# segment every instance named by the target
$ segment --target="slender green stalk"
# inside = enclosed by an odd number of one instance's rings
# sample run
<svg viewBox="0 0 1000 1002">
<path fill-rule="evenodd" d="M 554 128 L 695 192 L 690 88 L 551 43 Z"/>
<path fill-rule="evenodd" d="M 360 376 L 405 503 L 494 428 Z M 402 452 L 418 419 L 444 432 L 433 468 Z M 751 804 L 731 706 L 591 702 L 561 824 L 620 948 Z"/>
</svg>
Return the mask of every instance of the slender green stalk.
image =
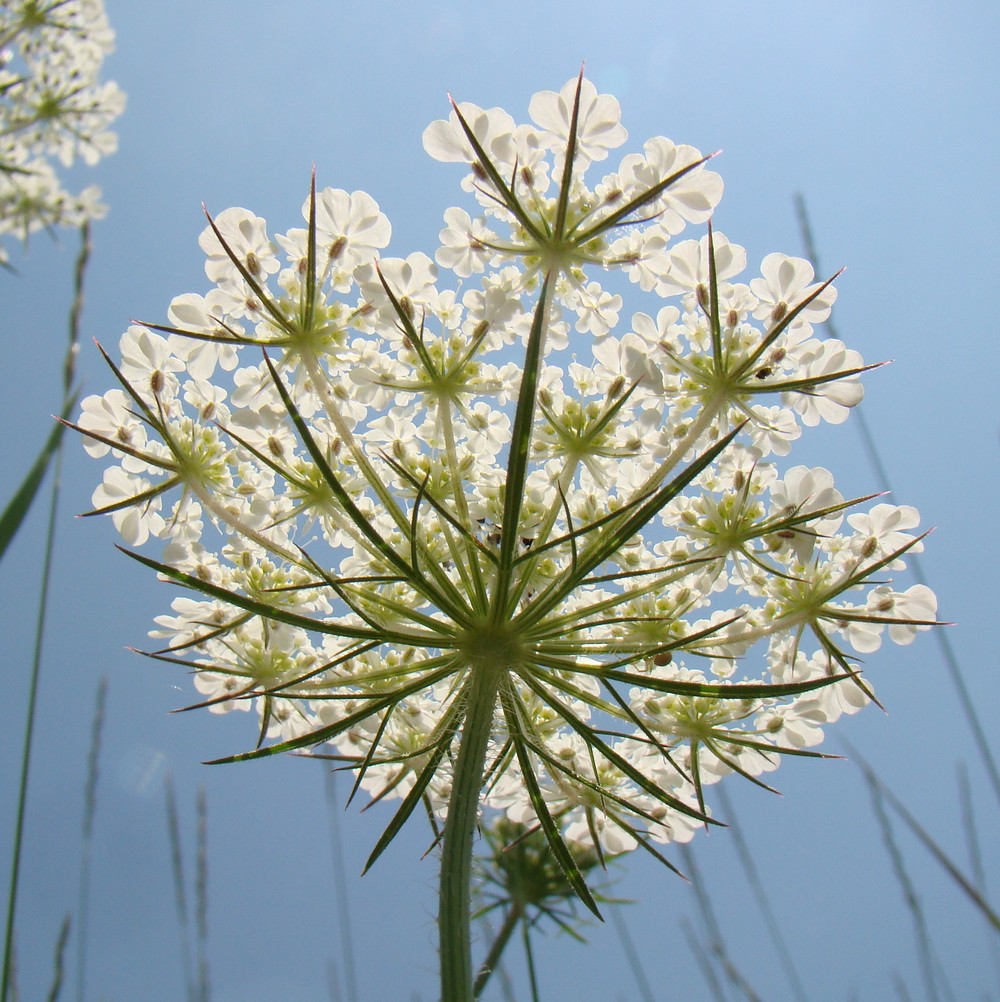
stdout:
<svg viewBox="0 0 1000 1002">
<path fill-rule="evenodd" d="M 503 922 L 492 943 L 486 957 L 480 966 L 474 985 L 474 994 L 477 999 L 481 994 L 498 964 L 501 956 L 524 913 L 523 903 L 515 899 L 505 914 Z"/>
<path fill-rule="evenodd" d="M 83 1002 L 85 996 L 88 922 L 90 891 L 91 861 L 93 841 L 93 824 L 96 813 L 96 797 L 99 774 L 99 760 L 108 685 L 107 678 L 103 677 L 99 683 L 94 716 L 92 724 L 91 743 L 88 758 L 88 773 L 85 797 L 85 806 L 82 831 L 83 842 L 80 871 L 80 883 L 77 921 L 78 929 L 76 940 L 77 954 L 76 991 L 78 1002 Z"/>
<path fill-rule="evenodd" d="M 175 900 L 180 938 L 181 955 L 186 997 L 193 1002 L 194 996 L 195 977 L 193 969 L 188 912 L 179 821 L 173 782 L 168 772 L 164 780 L 164 786 L 169 840 L 171 852 L 171 866 L 174 884 Z"/>
<path fill-rule="evenodd" d="M 204 787 L 199 787 L 197 799 L 196 877 L 195 884 L 197 945 L 197 973 L 196 996 L 198 1002 L 209 1002 L 208 944 L 207 905 L 208 876 L 207 815 L 207 797 Z"/>
<path fill-rule="evenodd" d="M 906 869 L 901 851 L 895 839 L 891 824 L 885 809 L 881 789 L 866 773 L 873 807 L 891 863 L 893 871 L 904 897 L 905 902 L 913 920 L 918 958 L 927 998 L 933 1002 L 940 998 L 934 973 L 936 958 L 924 911 L 915 887 Z"/>
<path fill-rule="evenodd" d="M 22 754 L 14 838 L 11 866 L 11 879 L 8 901 L 4 956 L 3 986 L 0 999 L 7 1002 L 13 953 L 14 929 L 30 770 L 45 623 L 46 622 L 60 487 L 62 462 L 61 447 L 55 457 L 53 483 L 43 560 L 39 607 L 36 624 Z"/>
<path fill-rule="evenodd" d="M 444 830 L 441 869 L 439 926 L 440 938 L 442 1002 L 474 1002 L 470 925 L 471 899 L 472 847 L 478 816 L 479 796 L 502 670 L 489 664 L 479 664 L 473 671 L 464 698 L 468 701 Z"/>
<path fill-rule="evenodd" d="M 753 855 L 742 833 L 741 826 L 735 823 L 733 808 L 727 792 L 721 784 L 717 789 L 723 814 L 728 820 L 736 849 L 780 959 L 785 972 L 796 998 L 801 1002 L 807 1002 L 808 995 L 796 968 L 793 957 L 785 941 L 753 859 Z"/>
<path fill-rule="evenodd" d="M 47 613 L 61 480 L 63 448 L 61 439 L 54 458 L 52 489 L 43 558 L 38 612 L 36 622 L 23 743 L 7 908 L 2 981 L 0 985 L 0 1002 L 8 1002 L 13 970 L 14 932 L 30 768 L 43 642 Z M 84 276 L 91 249 L 89 226 L 85 224 L 81 229 L 81 248 L 75 264 L 74 298 L 70 313 L 68 345 L 63 368 L 63 399 L 70 398 L 75 374 L 75 361 L 78 349 L 80 316 L 82 311 Z"/>
<path fill-rule="evenodd" d="M 341 962 L 344 972 L 348 1002 L 358 1002 L 359 996 L 354 961 L 354 950 L 351 932 L 351 921 L 349 913 L 347 886 L 344 876 L 345 870 L 342 847 L 342 842 L 337 817 L 336 770 L 327 771 L 326 788 L 330 829 L 334 884 L 341 950 Z"/>
</svg>

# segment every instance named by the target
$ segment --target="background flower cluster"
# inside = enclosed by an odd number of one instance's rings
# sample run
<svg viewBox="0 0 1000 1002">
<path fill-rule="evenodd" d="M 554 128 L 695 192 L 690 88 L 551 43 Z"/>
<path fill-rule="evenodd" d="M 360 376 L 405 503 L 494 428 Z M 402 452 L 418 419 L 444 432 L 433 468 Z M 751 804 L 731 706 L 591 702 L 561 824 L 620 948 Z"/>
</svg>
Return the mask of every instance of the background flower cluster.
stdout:
<svg viewBox="0 0 1000 1002">
<path fill-rule="evenodd" d="M 114 48 L 114 34 L 109 25 L 102 0 L 12 0 L 0 6 L 0 240 L 8 234 L 24 240 L 37 229 L 79 225 L 85 221 L 105 215 L 98 187 L 91 184 L 76 194 L 64 188 L 66 170 L 80 160 L 89 167 L 117 149 L 117 138 L 109 126 L 124 111 L 125 95 L 114 82 L 100 80 L 103 61 Z M 6 252 L 0 242 L 0 260 L 6 260 Z"/>
</svg>

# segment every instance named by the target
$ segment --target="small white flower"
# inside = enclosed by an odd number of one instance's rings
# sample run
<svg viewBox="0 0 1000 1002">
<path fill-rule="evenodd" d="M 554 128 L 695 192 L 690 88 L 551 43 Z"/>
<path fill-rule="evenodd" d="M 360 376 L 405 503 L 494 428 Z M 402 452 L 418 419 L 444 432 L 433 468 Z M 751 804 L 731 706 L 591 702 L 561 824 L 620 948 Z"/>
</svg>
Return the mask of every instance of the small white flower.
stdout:
<svg viewBox="0 0 1000 1002">
<path fill-rule="evenodd" d="M 707 287 L 709 280 L 709 246 L 707 236 L 697 241 L 687 240 L 675 245 L 668 253 L 668 269 L 666 275 L 657 285 L 657 293 L 663 297 L 694 292 L 700 287 Z M 742 272 L 746 266 L 746 253 L 743 247 L 730 243 L 723 233 L 715 233 L 713 238 L 716 272 L 718 279 L 727 279 Z"/>
<path fill-rule="evenodd" d="M 225 210 L 212 220 L 214 224 L 205 228 L 199 238 L 199 244 L 207 256 L 205 271 L 209 279 L 221 285 L 242 284 L 240 266 L 256 281 L 266 281 L 267 276 L 276 274 L 280 267 L 277 257 L 277 249 L 267 236 L 265 220 L 242 208 L 234 207 Z"/>
<path fill-rule="evenodd" d="M 934 622 L 937 611 L 937 599 L 933 592 L 925 585 L 917 584 L 902 592 L 893 591 L 889 586 L 878 586 L 869 593 L 867 600 L 868 611 L 880 617 L 915 621 L 911 623 L 891 623 L 888 628 L 890 639 L 895 643 L 908 646 L 914 639 L 917 632 L 929 629 L 929 624 Z"/>
<path fill-rule="evenodd" d="M 764 259 L 761 266 L 762 278 L 752 280 L 749 286 L 760 303 L 754 312 L 754 316 L 772 323 L 778 322 L 818 288 L 819 284 L 813 284 L 814 270 L 809 261 L 781 254 L 769 254 Z M 796 323 L 819 323 L 827 319 L 837 295 L 836 288 L 830 285 L 797 315 Z"/>
<path fill-rule="evenodd" d="M 617 99 L 610 95 L 599 95 L 591 81 L 583 79 L 579 92 L 579 105 L 577 131 L 577 155 L 590 161 L 605 160 L 609 151 L 621 145 L 627 137 L 627 131 L 620 125 L 621 110 Z M 578 83 L 575 78 L 568 81 L 559 92 L 546 91 L 535 94 L 529 105 L 529 112 L 534 122 L 544 131 L 543 144 L 562 153 L 565 149 L 569 138 Z"/>
<path fill-rule="evenodd" d="M 162 533 L 165 523 L 159 512 L 160 498 L 152 498 L 130 506 L 118 508 L 111 513 L 115 526 L 128 546 L 143 546 L 151 535 L 156 536 Z M 148 480 L 128 474 L 122 467 L 111 467 L 105 470 L 102 483 L 93 493 L 92 502 L 97 510 L 121 504 L 135 498 L 141 498 L 152 485 Z"/>
<path fill-rule="evenodd" d="M 863 363 L 860 355 L 835 339 L 810 342 L 800 352 L 801 378 L 823 380 L 807 392 L 787 393 L 789 404 L 800 414 L 804 424 L 811 427 L 823 420 L 833 424 L 839 424 L 846 420 L 849 410 L 861 402 L 864 391 L 857 375 L 837 377 L 837 373 L 846 373 L 860 368 Z"/>
<path fill-rule="evenodd" d="M 460 277 L 466 277 L 483 271 L 493 254 L 488 245 L 496 240 L 496 236 L 479 220 L 473 221 L 465 210 L 454 207 L 446 211 L 444 218 L 447 225 L 440 233 L 441 246 L 436 253 L 435 260 L 440 266 L 453 271 Z"/>
</svg>

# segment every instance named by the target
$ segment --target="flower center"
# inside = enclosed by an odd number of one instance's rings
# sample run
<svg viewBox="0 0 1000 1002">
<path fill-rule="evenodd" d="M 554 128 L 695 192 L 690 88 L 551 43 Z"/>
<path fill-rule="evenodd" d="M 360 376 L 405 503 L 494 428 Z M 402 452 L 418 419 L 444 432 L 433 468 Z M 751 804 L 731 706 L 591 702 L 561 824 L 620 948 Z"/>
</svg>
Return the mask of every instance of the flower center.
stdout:
<svg viewBox="0 0 1000 1002">
<path fill-rule="evenodd" d="M 509 624 L 495 624 L 488 622 L 482 622 L 472 627 L 459 638 L 458 647 L 467 659 L 471 667 L 480 667 L 484 669 L 498 669 L 509 668 L 521 662 L 525 653 L 523 642 L 517 631 L 510 628 Z"/>
</svg>

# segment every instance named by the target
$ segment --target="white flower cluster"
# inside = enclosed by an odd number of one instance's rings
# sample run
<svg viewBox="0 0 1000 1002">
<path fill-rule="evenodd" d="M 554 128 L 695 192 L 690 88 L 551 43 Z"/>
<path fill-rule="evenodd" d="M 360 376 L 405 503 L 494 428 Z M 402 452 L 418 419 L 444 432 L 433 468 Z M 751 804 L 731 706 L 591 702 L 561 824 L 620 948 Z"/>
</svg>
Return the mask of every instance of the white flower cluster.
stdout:
<svg viewBox="0 0 1000 1002">
<path fill-rule="evenodd" d="M 884 633 L 903 645 L 933 622 L 937 603 L 927 587 L 895 590 L 885 576 L 921 545 L 915 509 L 882 503 L 855 514 L 824 468 L 777 467 L 804 425 L 841 421 L 860 399 L 861 356 L 813 329 L 829 315 L 835 292 L 801 259 L 771 253 L 747 280 L 745 251 L 716 232 L 679 240 L 687 224 L 707 223 L 721 196 L 722 183 L 697 150 L 655 137 L 590 187 L 584 173 L 626 140 L 617 102 L 582 78 L 531 99 L 531 124 L 516 124 L 504 111 L 462 104 L 425 131 L 425 148 L 436 159 L 461 163 L 481 214 L 449 208 L 437 256 L 379 257 L 391 227 L 369 194 L 314 188 L 302 210 L 307 225 L 270 237 L 265 221 L 242 207 L 221 212 L 200 236 L 211 289 L 174 299 L 167 325 L 132 326 L 121 339 L 120 387 L 85 400 L 79 424 L 92 456 L 114 458 L 93 498 L 132 546 L 163 540 L 164 559 L 137 558 L 196 593 L 176 600 L 153 634 L 168 645 L 154 656 L 192 668 L 202 703 L 215 713 L 255 707 L 261 721 L 258 754 L 309 747 L 349 763 L 373 798 L 401 797 L 404 817 L 421 800 L 446 815 L 468 708 L 485 697 L 490 722 L 480 804 L 563 841 L 615 852 L 687 838 L 709 818 L 703 788 L 734 772 L 754 779 L 775 768 L 783 751 L 801 752 L 821 741 L 822 727 L 874 698 L 855 656 L 876 650 Z M 622 320 L 622 299 L 599 281 L 611 269 L 623 271 L 651 306 Z"/>
<path fill-rule="evenodd" d="M 25 240 L 32 231 L 57 226 L 75 226 L 104 214 L 99 189 L 91 185 L 77 195 L 65 190 L 53 162 L 69 169 L 78 159 L 91 166 L 116 149 L 118 140 L 108 127 L 124 110 L 125 96 L 115 83 L 99 81 L 103 60 L 113 49 L 114 36 L 108 24 L 102 0 L 11 0 L 0 5 L 0 239 L 8 233 Z M 7 259 L 0 245 L 0 261 Z"/>
</svg>

